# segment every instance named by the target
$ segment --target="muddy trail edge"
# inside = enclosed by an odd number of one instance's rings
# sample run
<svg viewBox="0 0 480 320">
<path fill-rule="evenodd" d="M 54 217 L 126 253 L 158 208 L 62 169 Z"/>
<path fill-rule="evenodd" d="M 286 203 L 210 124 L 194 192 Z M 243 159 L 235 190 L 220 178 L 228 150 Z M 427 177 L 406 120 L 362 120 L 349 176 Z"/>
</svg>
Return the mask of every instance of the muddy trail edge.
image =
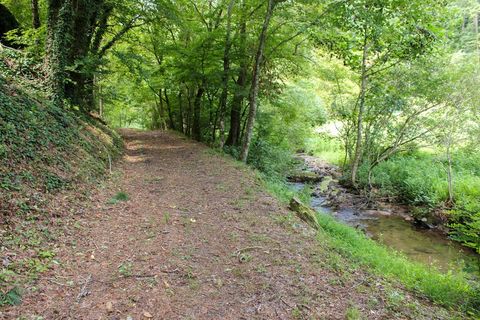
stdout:
<svg viewBox="0 0 480 320">
<path fill-rule="evenodd" d="M 90 209 L 77 218 L 75 231 L 65 235 L 56 256 L 61 263 L 35 283 L 37 290 L 26 295 L 21 306 L 7 308 L 0 316 L 7 318 L 41 316 L 45 319 L 323 319 L 345 319 L 348 312 L 359 312 L 369 319 L 416 318 L 437 318 L 435 308 L 425 301 L 421 302 L 420 310 L 411 315 L 409 309 L 392 309 L 388 303 L 382 281 L 357 268 L 346 276 L 342 267 L 333 267 L 329 261 L 329 253 L 317 240 L 314 233 L 296 218 L 291 224 L 291 213 L 275 199 L 263 191 L 261 184 L 250 169 L 226 157 L 216 154 L 205 146 L 169 132 L 146 132 L 122 130 L 127 145 L 124 159 L 117 165 L 118 177 L 113 179 L 91 199 Z M 121 191 L 128 195 L 128 201 L 108 201 Z"/>
</svg>

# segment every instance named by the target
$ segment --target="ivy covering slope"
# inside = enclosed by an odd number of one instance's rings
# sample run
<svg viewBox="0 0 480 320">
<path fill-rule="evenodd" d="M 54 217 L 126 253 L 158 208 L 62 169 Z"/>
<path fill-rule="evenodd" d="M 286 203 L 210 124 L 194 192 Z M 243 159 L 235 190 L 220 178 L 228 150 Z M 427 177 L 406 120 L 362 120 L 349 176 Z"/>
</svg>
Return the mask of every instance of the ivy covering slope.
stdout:
<svg viewBox="0 0 480 320">
<path fill-rule="evenodd" d="M 68 206 L 59 206 L 58 201 L 88 196 L 88 191 L 94 182 L 104 175 L 113 160 L 122 152 L 122 140 L 118 135 L 107 127 L 99 120 L 74 109 L 66 110 L 53 106 L 47 98 L 41 65 L 26 57 L 23 53 L 0 47 L 0 239 L 0 257 L 4 257 L 0 269 L 0 305 L 16 303 L 20 287 L 50 267 L 55 255 L 50 247 L 53 234 L 51 230 L 54 218 L 69 214 Z"/>
</svg>

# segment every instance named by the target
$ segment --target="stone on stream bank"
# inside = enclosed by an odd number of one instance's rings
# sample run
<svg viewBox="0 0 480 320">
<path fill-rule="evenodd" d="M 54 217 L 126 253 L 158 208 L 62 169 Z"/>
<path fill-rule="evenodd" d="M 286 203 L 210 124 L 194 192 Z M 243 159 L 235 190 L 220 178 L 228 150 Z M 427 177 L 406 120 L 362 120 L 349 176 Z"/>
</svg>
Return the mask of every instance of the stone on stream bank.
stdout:
<svg viewBox="0 0 480 320">
<path fill-rule="evenodd" d="M 321 182 L 318 187 L 318 190 L 322 193 L 324 193 L 328 191 L 330 185 L 333 181 L 333 180 L 332 176 L 324 176 Z"/>
<path fill-rule="evenodd" d="M 310 226 L 316 230 L 320 230 L 320 224 L 319 224 L 316 211 L 310 207 L 304 204 L 298 199 L 294 197 L 294 198 L 291 199 L 290 204 L 290 209 L 295 212 L 298 217 L 305 222 Z"/>
<path fill-rule="evenodd" d="M 297 182 L 314 183 L 319 182 L 322 180 L 322 176 L 315 172 L 309 171 L 296 171 L 298 172 L 294 172 L 288 176 L 288 180 L 292 182 Z"/>
</svg>

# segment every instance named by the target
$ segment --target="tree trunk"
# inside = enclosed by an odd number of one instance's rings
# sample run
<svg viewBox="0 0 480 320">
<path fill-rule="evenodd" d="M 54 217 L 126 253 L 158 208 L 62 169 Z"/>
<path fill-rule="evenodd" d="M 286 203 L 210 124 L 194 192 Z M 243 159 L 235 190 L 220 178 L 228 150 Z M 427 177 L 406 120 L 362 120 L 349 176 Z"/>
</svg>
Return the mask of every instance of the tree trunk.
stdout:
<svg viewBox="0 0 480 320">
<path fill-rule="evenodd" d="M 165 110 L 163 102 L 162 94 L 162 90 L 161 88 L 158 94 L 159 102 L 159 107 L 160 107 L 159 111 L 160 127 L 161 130 L 165 130 L 166 128 L 165 114 Z"/>
<path fill-rule="evenodd" d="M 48 0 L 47 19 L 47 28 L 46 45 L 45 52 L 46 50 L 45 61 L 45 65 L 49 70 L 52 66 L 50 61 L 54 54 L 53 47 L 55 35 L 55 30 L 58 20 L 58 14 L 63 2 L 62 0 Z"/>
<path fill-rule="evenodd" d="M 231 38 L 231 19 L 233 7 L 235 3 L 235 0 L 231 0 L 228 7 L 227 16 L 227 21 L 225 41 L 225 46 L 223 60 L 222 90 L 219 107 L 220 109 L 220 148 L 223 148 L 225 141 L 225 116 L 227 104 L 228 92 L 228 81 L 230 74 L 230 60 Z"/>
<path fill-rule="evenodd" d="M 202 81 L 202 83 L 198 89 L 195 97 L 193 115 L 194 115 L 192 133 L 194 139 L 201 142 L 201 103 L 204 92 L 204 84 Z"/>
<path fill-rule="evenodd" d="M 179 108 L 178 119 L 178 123 L 180 131 L 180 132 L 185 133 L 184 122 L 183 112 L 184 112 L 183 108 L 182 89 L 180 89 L 178 95 L 178 104 Z"/>
<path fill-rule="evenodd" d="M 232 146 L 237 146 L 240 140 L 241 124 L 241 117 L 242 107 L 245 96 L 247 81 L 247 72 L 248 58 L 246 55 L 246 9 L 245 0 L 242 3 L 243 10 L 240 25 L 240 68 L 238 78 L 236 82 L 236 87 L 232 103 L 230 115 L 230 124 L 229 133 L 225 145 Z"/>
<path fill-rule="evenodd" d="M 193 111 L 192 98 L 193 92 L 187 86 L 187 96 L 188 108 L 186 111 L 186 132 L 187 136 L 191 137 L 192 135 L 192 117 Z"/>
<path fill-rule="evenodd" d="M 247 124 L 246 131 L 244 136 L 242 148 L 240 156 L 240 160 L 246 163 L 247 162 L 249 150 L 253 133 L 253 129 L 255 121 L 257 109 L 257 101 L 259 89 L 259 85 L 261 68 L 267 33 L 271 18 L 276 4 L 276 0 L 269 0 L 266 14 L 259 40 L 252 77 L 252 82 L 249 99 L 250 103 Z"/>
<path fill-rule="evenodd" d="M 55 105 L 60 107 L 64 106 L 66 75 L 66 67 L 68 64 L 68 51 L 71 41 L 73 12 L 72 11 L 72 0 L 66 0 L 62 1 L 58 0 L 49 0 L 48 22 L 49 28 L 47 44 L 48 62 L 47 66 L 49 70 L 48 74 L 50 87 L 52 92 L 52 100 Z"/>
<path fill-rule="evenodd" d="M 108 20 L 113 10 L 113 5 L 105 4 L 105 0 L 48 0 L 47 39 L 45 64 L 49 71 L 49 81 L 53 92 L 52 99 L 57 105 L 62 105 L 64 99 L 68 98 L 71 103 L 78 106 L 84 111 L 89 112 L 95 108 L 94 91 L 94 78 L 99 64 L 99 60 L 114 43 L 129 30 L 133 27 L 137 17 L 134 18 L 128 23 L 106 44 L 100 49 L 100 45 L 108 27 Z M 32 11 L 38 8 L 38 0 L 32 0 Z M 76 66 L 75 70 L 66 70 L 66 66 Z M 65 81 L 68 75 L 70 81 Z M 82 63 L 75 63 L 81 61 Z"/>
<path fill-rule="evenodd" d="M 39 9 L 38 0 L 31 0 L 32 18 L 32 25 L 34 29 L 36 29 L 40 28 L 41 25 L 39 13 Z"/>
<path fill-rule="evenodd" d="M 365 109 L 365 99 L 367 87 L 367 68 L 368 48 L 368 44 L 367 31 L 365 31 L 364 39 L 363 52 L 362 62 L 361 79 L 361 84 L 359 100 L 359 108 L 357 120 L 357 133 L 356 140 L 355 153 L 352 165 L 351 180 L 352 185 L 356 187 L 357 181 L 357 175 L 360 162 L 362 155 L 362 150 L 363 146 L 362 142 L 363 136 L 363 120 Z"/>
<path fill-rule="evenodd" d="M 447 145 L 446 152 L 448 163 L 447 169 L 448 189 L 448 194 L 449 198 L 448 200 L 450 205 L 454 204 L 454 197 L 453 176 L 452 166 L 451 147 L 452 143 L 451 132 L 450 135 L 447 139 Z"/>
<path fill-rule="evenodd" d="M 73 0 L 73 18 L 72 41 L 69 48 L 68 65 L 76 65 L 76 62 L 84 59 L 90 55 L 91 51 L 91 43 L 99 16 L 97 12 L 102 6 L 103 0 Z M 80 107 L 85 113 L 94 110 L 95 106 L 93 97 L 94 93 L 94 87 L 93 80 L 97 66 L 97 62 L 91 59 L 87 59 L 88 65 L 79 65 L 76 69 L 69 72 L 70 81 L 66 84 L 66 96 L 72 104 Z"/>
<path fill-rule="evenodd" d="M 169 120 L 169 125 L 170 129 L 175 130 L 175 123 L 173 118 L 173 114 L 172 111 L 169 97 L 167 93 L 167 89 L 164 90 L 165 101 L 166 103 Z"/>
</svg>

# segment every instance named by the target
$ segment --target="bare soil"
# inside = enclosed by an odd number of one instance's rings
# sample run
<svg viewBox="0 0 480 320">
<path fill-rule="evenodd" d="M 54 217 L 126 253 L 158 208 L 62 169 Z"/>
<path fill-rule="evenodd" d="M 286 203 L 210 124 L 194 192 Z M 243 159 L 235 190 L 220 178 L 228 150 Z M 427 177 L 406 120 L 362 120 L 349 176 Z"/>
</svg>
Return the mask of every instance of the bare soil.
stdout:
<svg viewBox="0 0 480 320">
<path fill-rule="evenodd" d="M 359 319 L 357 315 L 367 319 L 449 319 L 447 312 L 412 294 L 347 264 L 347 260 L 336 258 L 336 253 L 318 241 L 314 234 L 288 211 L 285 206 L 263 191 L 261 183 L 247 167 L 212 151 L 205 146 L 169 132 L 146 132 L 122 130 L 127 148 L 124 159 L 116 165 L 117 178 L 113 178 L 88 201 L 88 209 L 75 217 L 74 230 L 58 239 L 56 257 L 60 264 L 40 277 L 27 292 L 22 305 L 0 310 L 0 318 L 7 319 L 306 319 Z M 122 190 L 130 197 L 128 201 L 113 203 L 109 200 Z M 404 298 L 400 304 L 392 297 L 392 292 L 399 292 Z"/>
</svg>

